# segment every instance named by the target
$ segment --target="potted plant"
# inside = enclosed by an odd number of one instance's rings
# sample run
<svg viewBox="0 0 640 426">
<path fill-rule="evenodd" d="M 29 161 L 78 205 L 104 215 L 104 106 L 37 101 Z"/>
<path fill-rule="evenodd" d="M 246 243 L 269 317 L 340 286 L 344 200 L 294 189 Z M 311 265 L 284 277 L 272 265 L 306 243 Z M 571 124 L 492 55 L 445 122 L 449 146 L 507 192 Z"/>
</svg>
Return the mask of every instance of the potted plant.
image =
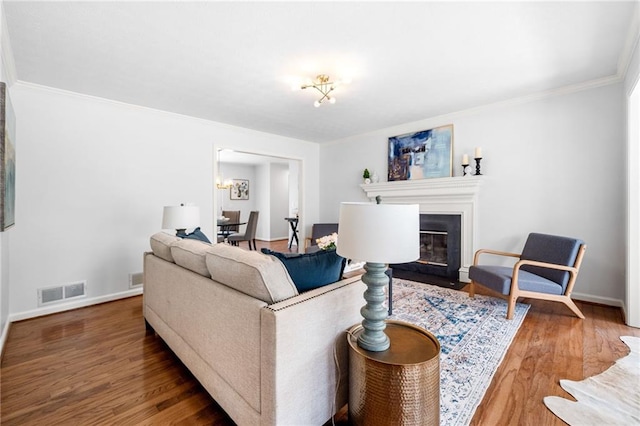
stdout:
<svg viewBox="0 0 640 426">
<path fill-rule="evenodd" d="M 363 176 L 365 184 L 369 184 L 371 182 L 370 177 L 370 173 L 367 168 L 365 168 L 363 174 Z"/>
</svg>

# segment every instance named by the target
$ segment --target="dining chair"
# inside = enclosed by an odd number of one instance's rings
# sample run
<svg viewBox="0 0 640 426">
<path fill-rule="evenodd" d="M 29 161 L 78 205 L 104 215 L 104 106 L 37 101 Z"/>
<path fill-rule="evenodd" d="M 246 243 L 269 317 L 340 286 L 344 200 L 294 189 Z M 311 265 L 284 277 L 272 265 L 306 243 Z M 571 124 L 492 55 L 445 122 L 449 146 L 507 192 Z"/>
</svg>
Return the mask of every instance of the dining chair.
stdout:
<svg viewBox="0 0 640 426">
<path fill-rule="evenodd" d="M 230 244 L 237 246 L 240 241 L 247 241 L 249 246 L 249 250 L 257 250 L 255 238 L 257 226 L 259 211 L 251 211 L 249 217 L 246 228 L 244 233 L 234 233 L 228 236 L 228 240 Z M 251 246 L 253 241 L 253 247 Z"/>
<path fill-rule="evenodd" d="M 240 210 L 222 210 L 222 216 L 226 217 L 229 221 L 229 223 L 240 223 Z M 233 226 L 226 226 L 223 232 L 218 232 L 218 236 L 222 236 L 223 237 L 231 232 L 238 232 L 241 228 L 237 225 Z"/>
</svg>

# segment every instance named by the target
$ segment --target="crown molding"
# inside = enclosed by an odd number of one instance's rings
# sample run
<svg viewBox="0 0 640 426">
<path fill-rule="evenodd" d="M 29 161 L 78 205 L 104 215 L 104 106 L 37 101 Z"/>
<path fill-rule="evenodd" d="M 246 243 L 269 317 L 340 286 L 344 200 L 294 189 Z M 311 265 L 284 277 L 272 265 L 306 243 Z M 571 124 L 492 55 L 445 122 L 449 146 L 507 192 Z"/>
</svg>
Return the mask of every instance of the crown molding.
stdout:
<svg viewBox="0 0 640 426">
<path fill-rule="evenodd" d="M 430 117 L 406 123 L 402 123 L 384 128 L 331 141 L 322 143 L 323 146 L 328 146 L 332 144 L 340 143 L 365 136 L 370 135 L 374 137 L 382 132 L 389 133 L 389 129 L 401 129 L 409 127 L 423 127 L 426 125 L 421 123 L 429 122 L 428 126 L 435 126 L 445 123 L 450 123 L 454 120 L 459 118 L 506 107 L 512 107 L 558 96 L 567 95 L 583 91 L 620 83 L 624 80 L 622 76 L 614 75 L 548 90 L 538 92 L 523 96 L 481 105 L 453 112 Z M 400 134 L 407 131 L 400 130 L 390 131 L 395 134 Z"/>
<path fill-rule="evenodd" d="M 635 50 L 640 40 L 640 3 L 636 3 L 625 41 L 617 66 L 617 75 L 622 79 L 624 79 L 627 73 Z"/>
<path fill-rule="evenodd" d="M 247 132 L 251 134 L 262 134 L 276 137 L 296 142 L 297 143 L 302 142 L 310 144 L 316 143 L 300 139 L 295 138 L 234 125 L 222 122 L 191 116 L 170 111 L 162 110 L 144 106 L 101 97 L 38 84 L 20 80 L 15 81 L 16 86 L 36 90 L 43 91 L 65 96 L 118 106 L 140 111 L 162 115 L 193 122 L 201 125 L 208 126 L 236 131 Z"/>
</svg>

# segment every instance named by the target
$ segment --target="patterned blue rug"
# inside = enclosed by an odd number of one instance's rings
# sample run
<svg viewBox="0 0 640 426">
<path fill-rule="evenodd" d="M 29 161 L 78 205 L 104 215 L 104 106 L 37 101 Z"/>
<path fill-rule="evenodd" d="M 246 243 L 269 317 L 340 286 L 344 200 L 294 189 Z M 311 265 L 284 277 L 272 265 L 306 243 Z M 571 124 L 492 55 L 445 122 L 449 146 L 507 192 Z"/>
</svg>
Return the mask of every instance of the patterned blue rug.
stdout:
<svg viewBox="0 0 640 426">
<path fill-rule="evenodd" d="M 502 360 L 529 308 L 527 304 L 516 304 L 514 319 L 506 320 L 506 300 L 477 294 L 474 299 L 468 298 L 468 293 L 416 282 L 393 278 L 393 315 L 389 318 L 411 323 L 426 329 L 437 337 L 441 345 L 440 364 L 440 408 L 440 425 L 465 425 L 469 424 L 477 407 L 481 402 L 494 374 Z"/>
</svg>

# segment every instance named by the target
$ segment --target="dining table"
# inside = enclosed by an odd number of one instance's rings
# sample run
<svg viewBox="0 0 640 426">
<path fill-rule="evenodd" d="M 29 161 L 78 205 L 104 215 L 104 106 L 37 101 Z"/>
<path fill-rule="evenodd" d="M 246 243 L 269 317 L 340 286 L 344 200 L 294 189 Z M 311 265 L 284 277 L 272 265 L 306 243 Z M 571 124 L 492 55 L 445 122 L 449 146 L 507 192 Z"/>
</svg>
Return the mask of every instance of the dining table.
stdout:
<svg viewBox="0 0 640 426">
<path fill-rule="evenodd" d="M 223 220 L 217 219 L 217 225 L 219 229 L 219 235 L 222 235 L 225 241 L 231 233 L 235 232 L 234 229 L 238 226 L 247 224 L 247 222 L 234 221 L 228 220 Z"/>
</svg>

